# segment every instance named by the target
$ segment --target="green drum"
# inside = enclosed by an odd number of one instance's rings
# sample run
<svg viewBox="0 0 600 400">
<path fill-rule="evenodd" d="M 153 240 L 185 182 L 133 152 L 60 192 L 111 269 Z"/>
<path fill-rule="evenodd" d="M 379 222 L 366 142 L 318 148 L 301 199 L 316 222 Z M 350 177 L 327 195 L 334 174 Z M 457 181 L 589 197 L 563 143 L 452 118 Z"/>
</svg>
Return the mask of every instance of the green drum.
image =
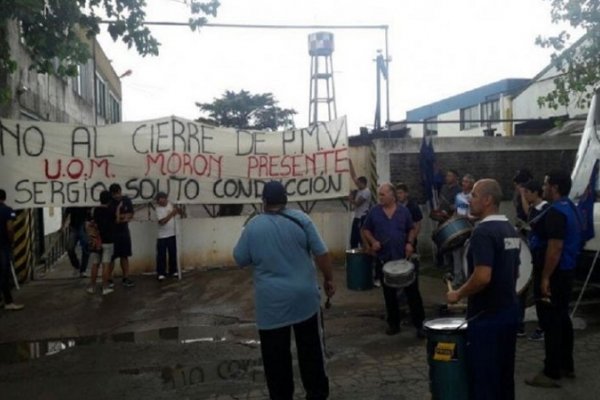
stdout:
<svg viewBox="0 0 600 400">
<path fill-rule="evenodd" d="M 430 389 L 432 396 L 432 400 L 449 400 L 468 399 L 468 380 L 466 362 L 466 333 L 467 323 L 464 318 L 441 318 L 425 322 L 424 327 L 427 337 L 427 353 L 429 368 Z"/>
<path fill-rule="evenodd" d="M 372 257 L 360 249 L 352 249 L 346 251 L 346 272 L 347 288 L 351 290 L 366 290 L 372 288 L 373 284 L 372 267 Z"/>
</svg>

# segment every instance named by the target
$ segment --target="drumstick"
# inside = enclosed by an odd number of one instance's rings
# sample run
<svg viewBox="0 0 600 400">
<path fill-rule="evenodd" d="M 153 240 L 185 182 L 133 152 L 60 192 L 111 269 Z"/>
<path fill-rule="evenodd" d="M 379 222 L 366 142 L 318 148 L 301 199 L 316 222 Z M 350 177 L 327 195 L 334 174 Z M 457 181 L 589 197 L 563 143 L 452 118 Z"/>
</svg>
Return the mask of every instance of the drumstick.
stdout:
<svg viewBox="0 0 600 400">
<path fill-rule="evenodd" d="M 453 290 L 452 285 L 450 280 L 446 280 L 446 284 L 447 284 L 448 291 L 452 291 Z"/>
</svg>

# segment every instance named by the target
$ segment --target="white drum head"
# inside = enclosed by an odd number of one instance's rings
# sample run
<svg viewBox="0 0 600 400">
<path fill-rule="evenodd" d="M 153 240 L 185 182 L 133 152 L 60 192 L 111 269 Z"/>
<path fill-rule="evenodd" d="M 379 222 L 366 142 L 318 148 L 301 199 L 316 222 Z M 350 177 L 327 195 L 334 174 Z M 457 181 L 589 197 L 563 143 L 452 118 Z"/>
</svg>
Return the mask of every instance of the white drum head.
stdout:
<svg viewBox="0 0 600 400">
<path fill-rule="evenodd" d="M 520 250 L 520 257 L 519 274 L 515 287 L 517 294 L 520 294 L 527 286 L 531 279 L 533 269 L 531 252 L 530 251 L 526 241 L 520 238 L 521 243 Z M 468 267 L 467 256 L 470 244 L 468 239 L 464 246 L 463 263 L 463 270 L 466 277 L 468 277 Z"/>
</svg>

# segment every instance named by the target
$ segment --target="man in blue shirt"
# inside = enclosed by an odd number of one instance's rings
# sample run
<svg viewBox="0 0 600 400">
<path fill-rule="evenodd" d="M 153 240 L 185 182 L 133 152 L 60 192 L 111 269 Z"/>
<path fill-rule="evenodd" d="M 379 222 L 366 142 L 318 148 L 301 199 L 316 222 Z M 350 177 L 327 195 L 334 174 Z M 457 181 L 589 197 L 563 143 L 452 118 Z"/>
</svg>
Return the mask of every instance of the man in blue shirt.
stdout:
<svg viewBox="0 0 600 400">
<path fill-rule="evenodd" d="M 4 302 L 4 309 L 14 311 L 24 309 L 23 305 L 14 303 L 11 293 L 11 282 L 12 278 L 11 263 L 11 254 L 14 235 L 12 227 L 12 222 L 16 217 L 14 210 L 5 204 L 6 196 L 6 192 L 0 188 L 0 288 Z"/>
<path fill-rule="evenodd" d="M 574 339 L 572 323 L 569 314 L 569 305 L 577 257 L 582 246 L 582 225 L 580 217 L 575 206 L 568 197 L 572 183 L 570 176 L 566 171 L 556 170 L 546 174 L 543 186 L 543 197 L 552 203 L 545 215 L 541 235 L 546 247 L 544 256 L 540 287 L 542 299 L 538 312 L 540 324 L 545 333 L 545 351 L 544 370 L 525 382 L 533 386 L 556 388 L 561 387 L 557 380 L 562 377 L 575 378 L 573 354 Z"/>
<path fill-rule="evenodd" d="M 273 181 L 266 183 L 262 194 L 264 213 L 252 218 L 243 230 L 233 253 L 236 263 L 241 266 L 252 266 L 255 291 L 256 318 L 261 344 L 261 349 L 267 385 L 272 399 L 292 399 L 294 390 L 292 359 L 290 348 L 290 335 L 293 327 L 301 374 L 307 397 L 311 399 L 326 399 L 329 394 L 329 383 L 324 364 L 324 347 L 321 327 L 319 323 L 320 297 L 316 271 L 313 261 L 313 257 L 324 278 L 323 287 L 327 296 L 332 297 L 336 291 L 333 283 L 332 268 L 328 250 L 310 218 L 301 211 L 286 209 L 287 195 L 284 187 L 280 182 Z"/>
<path fill-rule="evenodd" d="M 509 400 L 515 398 L 514 373 L 516 342 L 516 333 L 518 322 L 518 306 L 515 285 L 518 274 L 520 250 L 520 239 L 516 231 L 505 216 L 498 213 L 502 192 L 497 180 L 483 179 L 475 183 L 470 200 L 471 214 L 481 220 L 473 231 L 467 256 L 469 278 L 459 289 L 448 291 L 447 296 L 448 303 L 455 303 L 464 298 L 468 298 L 467 317 L 468 321 L 467 334 L 467 361 L 469 384 L 469 399 L 496 399 Z"/>
<path fill-rule="evenodd" d="M 382 183 L 378 189 L 378 196 L 379 204 L 371 209 L 364 223 L 362 230 L 371 250 L 376 253 L 376 268 L 380 268 L 387 262 L 411 257 L 415 250 L 416 230 L 408 208 L 397 202 L 395 188 L 391 183 Z M 389 336 L 399 333 L 400 319 L 397 296 L 397 289 L 389 286 L 383 282 L 382 286 L 384 296 L 388 326 L 386 332 Z M 422 303 L 418 289 L 418 279 L 413 284 L 406 288 L 406 294 L 409 301 L 409 306 L 411 314 L 418 336 L 421 336 L 421 332 L 424 315 L 422 311 Z M 421 310 L 417 309 L 420 302 Z"/>
</svg>

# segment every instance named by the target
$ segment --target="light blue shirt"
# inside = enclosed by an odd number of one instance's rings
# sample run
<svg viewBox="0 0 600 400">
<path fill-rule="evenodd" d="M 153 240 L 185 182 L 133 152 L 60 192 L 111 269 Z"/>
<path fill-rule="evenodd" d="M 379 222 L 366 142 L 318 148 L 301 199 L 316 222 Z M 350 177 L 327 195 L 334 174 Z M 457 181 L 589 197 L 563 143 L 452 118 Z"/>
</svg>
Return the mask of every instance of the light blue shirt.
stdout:
<svg viewBox="0 0 600 400">
<path fill-rule="evenodd" d="M 303 225 L 303 229 L 291 220 L 275 213 L 267 213 L 256 216 L 244 228 L 233 253 L 236 263 L 241 266 L 253 266 L 257 327 L 262 330 L 278 328 L 304 321 L 319 311 L 320 299 L 316 270 L 311 255 L 324 255 L 328 250 L 312 221 L 306 214 L 298 210 L 284 209 L 282 212 L 296 219 Z"/>
</svg>

